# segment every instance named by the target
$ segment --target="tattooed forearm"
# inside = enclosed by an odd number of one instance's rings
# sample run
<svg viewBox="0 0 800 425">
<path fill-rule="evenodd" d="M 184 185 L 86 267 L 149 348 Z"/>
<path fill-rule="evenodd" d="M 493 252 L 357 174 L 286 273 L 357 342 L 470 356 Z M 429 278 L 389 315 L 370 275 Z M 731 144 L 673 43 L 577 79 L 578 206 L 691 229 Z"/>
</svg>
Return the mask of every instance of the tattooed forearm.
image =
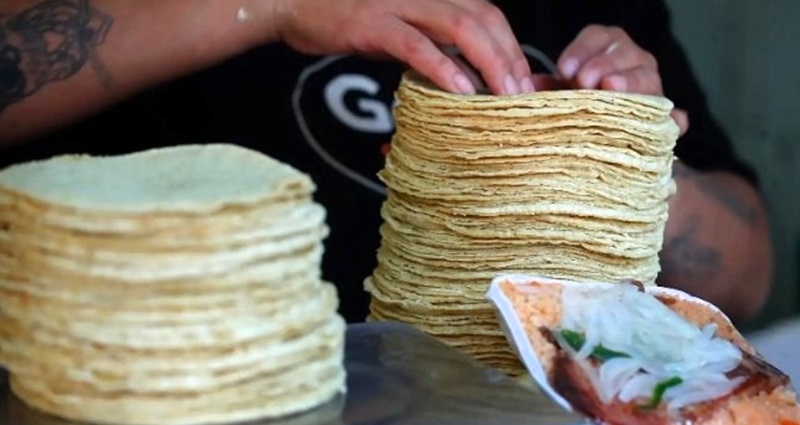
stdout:
<svg viewBox="0 0 800 425">
<path fill-rule="evenodd" d="M 46 0 L 16 14 L 0 18 L 0 113 L 13 104 L 21 101 L 51 82 L 68 79 L 79 71 L 88 63 L 94 68 L 102 83 L 108 88 L 110 78 L 95 50 L 104 40 L 114 20 L 89 4 L 89 0 Z"/>
<path fill-rule="evenodd" d="M 754 225 L 758 222 L 759 216 L 757 208 L 749 203 L 731 190 L 705 178 L 681 163 L 676 161 L 673 171 L 675 179 L 686 179 L 694 183 L 701 192 L 711 197 L 721 204 L 728 210 L 741 220 L 749 225 Z"/>
<path fill-rule="evenodd" d="M 665 242 L 660 259 L 664 272 L 669 275 L 669 279 L 676 282 L 709 281 L 714 277 L 721 265 L 721 253 L 712 247 L 699 243 L 695 238 L 697 234 L 698 218 L 691 220 L 683 231 L 676 235 L 672 239 Z"/>
</svg>

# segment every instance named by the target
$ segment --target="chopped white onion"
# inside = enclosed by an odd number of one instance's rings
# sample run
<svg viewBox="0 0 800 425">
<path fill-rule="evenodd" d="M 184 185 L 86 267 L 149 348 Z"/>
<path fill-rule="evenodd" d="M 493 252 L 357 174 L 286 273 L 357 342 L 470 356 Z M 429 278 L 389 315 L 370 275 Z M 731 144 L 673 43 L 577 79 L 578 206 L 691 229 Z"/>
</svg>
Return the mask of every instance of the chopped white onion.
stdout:
<svg viewBox="0 0 800 425">
<path fill-rule="evenodd" d="M 618 396 L 619 399 L 624 402 L 630 402 L 644 396 L 649 398 L 652 394 L 656 385 L 660 380 L 658 377 L 650 374 L 640 372 L 634 375 L 623 387 Z"/>
<path fill-rule="evenodd" d="M 738 381 L 727 378 L 726 373 L 734 369 L 741 361 L 741 351 L 729 341 L 715 336 L 716 326 L 710 325 L 700 328 L 673 311 L 650 294 L 644 293 L 632 285 L 620 285 L 602 290 L 576 285 L 564 287 L 562 302 L 563 307 L 562 328 L 582 333 L 586 341 L 577 354 L 579 359 L 586 359 L 598 345 L 632 356 L 628 359 L 618 358 L 605 361 L 592 381 L 600 398 L 606 402 L 616 397 L 625 402 L 651 399 L 656 384 L 676 377 L 681 378 L 682 383 L 667 390 L 662 398 L 671 409 L 719 397 L 728 393 L 739 385 Z"/>
<path fill-rule="evenodd" d="M 638 373 L 641 368 L 641 364 L 638 360 L 631 358 L 614 358 L 605 362 L 600 366 L 599 371 L 600 398 L 605 403 L 610 403 L 629 381 Z"/>
<path fill-rule="evenodd" d="M 664 395 L 664 399 L 669 409 L 679 409 L 697 403 L 718 398 L 723 396 L 731 392 L 742 383 L 744 382 L 745 378 L 739 377 L 732 379 L 726 379 L 724 382 L 720 380 L 713 382 L 690 381 L 683 385 L 671 388 Z"/>
</svg>

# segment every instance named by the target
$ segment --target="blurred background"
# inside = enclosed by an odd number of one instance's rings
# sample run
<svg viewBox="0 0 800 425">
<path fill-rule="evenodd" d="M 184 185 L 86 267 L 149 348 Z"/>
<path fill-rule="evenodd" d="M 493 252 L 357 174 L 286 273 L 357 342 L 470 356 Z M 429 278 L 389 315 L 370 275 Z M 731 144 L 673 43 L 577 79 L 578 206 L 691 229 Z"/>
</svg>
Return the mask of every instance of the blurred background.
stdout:
<svg viewBox="0 0 800 425">
<path fill-rule="evenodd" d="M 771 215 L 773 243 L 775 247 L 777 267 L 774 288 L 768 304 L 755 327 L 800 313 L 800 73 L 796 67 L 800 61 L 797 44 L 800 39 L 800 27 L 795 19 L 800 13 L 800 0 L 703 0 L 666 0 L 673 14 L 673 28 L 687 52 L 708 97 L 712 111 L 731 136 L 739 153 L 757 169 Z"/>
</svg>

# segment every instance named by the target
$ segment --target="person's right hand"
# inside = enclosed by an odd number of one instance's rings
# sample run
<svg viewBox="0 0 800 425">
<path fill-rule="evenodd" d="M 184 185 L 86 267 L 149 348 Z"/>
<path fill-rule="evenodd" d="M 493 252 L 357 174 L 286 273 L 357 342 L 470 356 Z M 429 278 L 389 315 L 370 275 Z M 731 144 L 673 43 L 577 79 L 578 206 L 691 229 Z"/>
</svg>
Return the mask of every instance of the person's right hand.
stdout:
<svg viewBox="0 0 800 425">
<path fill-rule="evenodd" d="M 371 55 L 388 55 L 405 63 L 427 77 L 441 88 L 456 93 L 471 94 L 475 92 L 475 86 L 454 60 L 443 52 L 440 46 L 455 46 L 478 71 L 493 94 L 516 94 L 534 90 L 529 65 L 505 17 L 499 9 L 486 0 L 274 0 L 278 36 L 293 48 L 308 54 L 330 54 L 357 53 Z"/>
</svg>

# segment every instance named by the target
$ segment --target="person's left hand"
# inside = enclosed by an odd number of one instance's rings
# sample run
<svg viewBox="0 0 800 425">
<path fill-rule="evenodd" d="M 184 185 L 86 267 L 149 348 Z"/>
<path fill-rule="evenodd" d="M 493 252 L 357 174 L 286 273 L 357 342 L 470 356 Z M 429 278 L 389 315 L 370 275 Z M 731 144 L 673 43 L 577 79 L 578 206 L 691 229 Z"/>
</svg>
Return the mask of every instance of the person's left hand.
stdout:
<svg viewBox="0 0 800 425">
<path fill-rule="evenodd" d="M 558 60 L 558 68 L 562 78 L 568 81 L 573 88 L 586 89 L 596 89 L 647 94 L 663 96 L 663 88 L 656 58 L 636 44 L 622 28 L 597 25 L 590 25 L 581 31 L 575 39 L 564 51 Z M 682 136 L 688 128 L 689 122 L 687 112 L 676 108 L 672 113 L 673 118 L 680 128 Z"/>
</svg>

